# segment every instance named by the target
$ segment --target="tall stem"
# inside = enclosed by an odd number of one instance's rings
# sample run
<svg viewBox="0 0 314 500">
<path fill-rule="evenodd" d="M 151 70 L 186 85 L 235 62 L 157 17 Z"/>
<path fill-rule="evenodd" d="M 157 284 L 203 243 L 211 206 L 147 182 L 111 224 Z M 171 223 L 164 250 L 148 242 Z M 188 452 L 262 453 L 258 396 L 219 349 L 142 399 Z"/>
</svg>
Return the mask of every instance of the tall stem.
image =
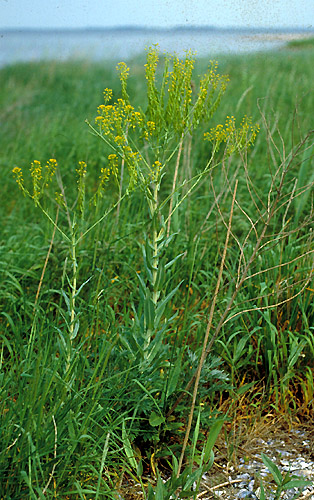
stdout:
<svg viewBox="0 0 314 500">
<path fill-rule="evenodd" d="M 178 170 L 180 162 L 180 159 L 182 151 L 183 142 L 184 134 L 182 133 L 179 146 L 175 170 L 173 181 L 172 190 L 170 201 L 169 210 L 168 220 L 167 231 L 167 237 L 168 237 L 170 233 L 171 219 L 173 204 L 173 198 L 176 186 L 176 183 L 178 174 Z"/>
</svg>

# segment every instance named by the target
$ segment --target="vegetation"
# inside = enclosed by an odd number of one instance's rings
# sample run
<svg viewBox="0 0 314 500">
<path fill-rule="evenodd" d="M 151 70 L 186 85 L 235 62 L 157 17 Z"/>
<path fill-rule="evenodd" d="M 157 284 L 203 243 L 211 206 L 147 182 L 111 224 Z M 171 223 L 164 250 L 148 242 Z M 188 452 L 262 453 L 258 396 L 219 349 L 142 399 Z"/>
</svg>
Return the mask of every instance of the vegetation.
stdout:
<svg viewBox="0 0 314 500">
<path fill-rule="evenodd" d="M 306 38 L 298 40 L 293 40 L 287 43 L 288 48 L 297 49 L 313 49 L 314 45 L 314 38 L 312 37 L 308 37 L 310 38 Z"/>
<path fill-rule="evenodd" d="M 272 53 L 221 59 L 219 65 L 196 59 L 189 52 L 183 60 L 171 56 L 158 60 L 157 50 L 149 50 L 145 68 L 140 60 L 118 65 L 118 69 L 84 62 L 20 64 L 0 69 L 1 168 L 0 325 L 0 433 L 0 498 L 118 499 L 124 496 L 123 484 L 135 480 L 147 498 L 195 497 L 203 474 L 212 466 L 214 445 L 222 428 L 230 449 L 230 459 L 235 458 L 233 432 L 243 420 L 247 428 L 264 415 L 281 416 L 288 422 L 308 419 L 313 409 L 314 372 L 313 183 L 312 77 L 313 57 L 312 51 Z M 274 463 L 263 457 L 277 481 L 277 498 L 292 477 L 282 478 Z"/>
</svg>

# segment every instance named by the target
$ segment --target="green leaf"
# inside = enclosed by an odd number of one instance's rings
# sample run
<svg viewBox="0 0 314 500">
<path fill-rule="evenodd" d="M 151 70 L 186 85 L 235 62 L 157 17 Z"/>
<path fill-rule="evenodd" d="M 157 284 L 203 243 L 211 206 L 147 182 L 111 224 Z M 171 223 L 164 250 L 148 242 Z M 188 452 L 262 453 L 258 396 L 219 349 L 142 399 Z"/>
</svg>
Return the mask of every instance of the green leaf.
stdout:
<svg viewBox="0 0 314 500">
<path fill-rule="evenodd" d="M 302 488 L 308 485 L 312 485 L 313 483 L 314 482 L 304 479 L 292 479 L 282 486 L 282 489 L 285 490 L 293 488 Z"/>
<path fill-rule="evenodd" d="M 178 357 L 175 364 L 174 368 L 171 372 L 170 376 L 169 377 L 167 389 L 167 393 L 166 397 L 168 398 L 176 389 L 181 372 L 181 359 L 182 358 Z"/>
<path fill-rule="evenodd" d="M 145 357 L 146 361 L 150 363 L 150 365 L 152 365 L 152 361 L 158 354 L 162 345 L 163 335 L 162 336 L 162 331 L 159 331 L 155 336 L 155 338 L 150 343 L 147 350 L 145 352 Z"/>
<path fill-rule="evenodd" d="M 175 294 L 183 282 L 185 280 L 183 280 L 159 303 L 156 309 L 156 313 L 155 326 L 156 328 L 158 326 L 164 311 L 167 304 Z"/>
<path fill-rule="evenodd" d="M 71 335 L 70 336 L 71 340 L 74 340 L 76 337 L 79 330 L 80 323 L 78 318 L 77 320 L 76 318 L 73 331 Z"/>
<path fill-rule="evenodd" d="M 63 290 L 61 290 L 61 293 L 64 298 L 64 300 L 65 300 L 68 311 L 69 313 L 70 311 L 70 300 L 65 291 Z"/>
<path fill-rule="evenodd" d="M 283 480 L 282 474 L 281 473 L 276 465 L 263 453 L 261 455 L 262 460 L 264 464 L 269 470 L 273 477 L 277 485 L 279 486 L 282 484 Z"/>
<path fill-rule="evenodd" d="M 78 289 L 75 294 L 73 298 L 76 298 L 80 293 L 83 287 L 91 280 L 93 276 L 92 276 L 88 278 Z"/>
<path fill-rule="evenodd" d="M 146 297 L 144 303 L 144 316 L 146 324 L 146 328 L 150 330 L 153 330 L 154 326 L 155 314 L 155 305 L 151 299 L 149 290 L 147 288 L 147 292 Z"/>
<path fill-rule="evenodd" d="M 143 472 L 143 465 L 142 460 L 140 460 L 137 466 L 137 476 L 140 477 L 142 476 Z"/>
<path fill-rule="evenodd" d="M 259 500 L 266 500 L 265 492 L 264 487 L 262 481 L 260 484 L 260 489 Z"/>
<path fill-rule="evenodd" d="M 184 256 L 184 253 L 180 253 L 180 254 L 175 257 L 175 258 L 168 262 L 165 266 L 165 270 L 169 269 L 183 254 Z"/>
<path fill-rule="evenodd" d="M 165 422 L 165 419 L 163 415 L 159 414 L 158 414 L 154 411 L 150 414 L 149 422 L 151 426 L 156 427 Z"/>
<path fill-rule="evenodd" d="M 165 281 L 166 273 L 165 274 L 165 269 L 166 267 L 160 262 L 158 266 L 156 280 L 154 285 L 154 289 L 157 291 L 158 291 L 162 288 Z"/>
<path fill-rule="evenodd" d="M 166 487 L 163 482 L 161 478 L 159 476 L 157 483 L 155 494 L 155 500 L 165 500 L 166 498 L 165 494 L 164 496 L 164 491 Z"/>
<path fill-rule="evenodd" d="M 137 464 L 131 444 L 127 434 L 125 424 L 125 420 L 123 420 L 122 425 L 122 439 L 124 450 L 131 466 L 136 472 L 137 468 Z"/>
<path fill-rule="evenodd" d="M 148 484 L 148 491 L 147 500 L 154 500 L 155 498 L 154 491 L 151 485 L 152 484 Z"/>
<path fill-rule="evenodd" d="M 222 426 L 224 422 L 224 419 L 217 419 L 213 424 L 209 432 L 206 443 L 204 449 L 204 463 L 206 464 L 211 458 L 211 453 L 215 443 L 221 430 Z"/>
</svg>

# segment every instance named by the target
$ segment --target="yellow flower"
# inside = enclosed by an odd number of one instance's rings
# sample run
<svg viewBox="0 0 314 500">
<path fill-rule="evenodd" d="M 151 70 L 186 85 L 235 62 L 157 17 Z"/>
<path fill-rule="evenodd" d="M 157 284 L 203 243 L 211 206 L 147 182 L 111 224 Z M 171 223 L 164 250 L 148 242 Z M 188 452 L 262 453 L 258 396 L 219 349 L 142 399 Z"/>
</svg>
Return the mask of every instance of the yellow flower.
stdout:
<svg viewBox="0 0 314 500">
<path fill-rule="evenodd" d="M 126 142 L 124 137 L 123 137 L 119 135 L 117 135 L 114 139 L 114 140 L 118 146 L 123 146 L 125 143 Z"/>
<path fill-rule="evenodd" d="M 148 132 L 151 136 L 152 134 L 156 127 L 155 128 L 155 123 L 153 121 L 149 121 L 148 120 L 147 125 Z"/>
<path fill-rule="evenodd" d="M 85 162 L 84 161 L 80 161 L 79 163 L 79 167 L 76 170 L 79 176 L 79 178 L 84 178 L 86 175 L 87 166 Z"/>
<path fill-rule="evenodd" d="M 45 182 L 46 187 L 48 187 L 48 185 L 55 173 L 57 166 L 57 161 L 54 159 L 49 159 L 46 164 L 46 169 Z"/>
<path fill-rule="evenodd" d="M 106 88 L 105 88 L 103 92 L 105 103 L 106 103 L 110 100 L 111 100 L 113 93 L 112 89 Z"/>
<path fill-rule="evenodd" d="M 24 188 L 24 181 L 23 176 L 22 169 L 16 166 L 16 167 L 13 168 L 12 171 L 16 179 L 17 185 L 18 183 L 19 188 L 23 190 Z"/>
<path fill-rule="evenodd" d="M 109 164 L 109 165 L 111 169 L 111 173 L 117 178 L 118 170 L 118 156 L 115 154 L 111 154 L 108 156 Z"/>
<path fill-rule="evenodd" d="M 159 175 L 162 169 L 162 164 L 160 161 L 156 160 L 152 165 L 151 172 L 151 179 L 153 182 L 157 182 L 158 180 Z"/>
</svg>

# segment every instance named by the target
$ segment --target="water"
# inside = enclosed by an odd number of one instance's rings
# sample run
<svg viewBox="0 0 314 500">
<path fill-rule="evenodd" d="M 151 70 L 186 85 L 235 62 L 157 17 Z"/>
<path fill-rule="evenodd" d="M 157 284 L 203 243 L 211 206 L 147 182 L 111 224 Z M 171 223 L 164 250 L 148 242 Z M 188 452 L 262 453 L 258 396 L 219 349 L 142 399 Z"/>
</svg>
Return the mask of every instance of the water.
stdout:
<svg viewBox="0 0 314 500">
<path fill-rule="evenodd" d="M 0 32 L 0 66 L 23 61 L 53 60 L 84 59 L 97 61 L 106 60 L 114 61 L 127 60 L 144 52 L 145 47 L 158 42 L 161 52 L 165 51 L 181 55 L 188 49 L 196 51 L 198 56 L 212 56 L 223 53 L 245 53 L 270 50 L 280 48 L 288 39 L 309 35 L 310 32 L 284 31 L 213 29 L 189 29 L 155 30 L 135 29 L 72 30 L 46 30 L 9 30 Z"/>
</svg>

